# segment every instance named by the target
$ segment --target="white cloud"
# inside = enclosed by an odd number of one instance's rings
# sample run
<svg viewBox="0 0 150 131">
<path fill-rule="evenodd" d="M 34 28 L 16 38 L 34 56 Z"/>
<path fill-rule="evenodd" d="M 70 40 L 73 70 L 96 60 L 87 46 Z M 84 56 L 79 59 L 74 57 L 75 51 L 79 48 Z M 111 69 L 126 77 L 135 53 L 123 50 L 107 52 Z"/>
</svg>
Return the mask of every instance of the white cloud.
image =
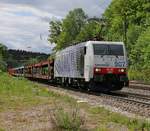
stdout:
<svg viewBox="0 0 150 131">
<path fill-rule="evenodd" d="M 68 12 L 69 11 L 75 8 L 83 8 L 84 11 L 90 16 L 100 16 L 103 12 L 106 7 L 110 2 L 112 0 L 89 0 L 91 1 L 83 0 L 31 0 L 1 0 L 0 3 L 0 42 L 2 42 L 8 46 L 9 48 L 18 49 L 22 49 L 36 51 L 44 52 L 48 53 L 51 51 L 51 47 L 55 46 L 54 45 L 50 45 L 47 41 L 48 31 L 49 22 L 51 18 L 55 17 L 59 19 L 63 18 Z M 26 48 L 29 46 L 33 47 L 30 49 Z M 40 36 L 42 36 L 42 40 L 41 38 Z"/>
<path fill-rule="evenodd" d="M 21 49 L 27 49 L 28 46 L 31 46 L 33 51 L 40 51 L 44 52 L 45 51 L 40 49 L 42 48 L 40 47 L 50 48 L 50 44 L 45 40 L 41 40 L 40 37 L 41 34 L 46 40 L 46 38 L 48 34 L 48 24 L 47 22 L 42 20 L 42 17 L 52 17 L 52 15 L 46 12 L 43 12 L 43 15 L 39 10 L 29 7 L 18 7 L 15 5 L 6 5 L 1 8 L 0 11 L 0 24 L 1 22 L 0 29 L 0 40 L 4 43 L 10 48 Z M 29 12 L 28 16 L 24 15 L 24 12 Z M 46 51 L 48 51 L 49 50 L 44 50 Z M 19 16 L 18 14 L 19 11 Z M 49 52 L 50 54 L 50 49 Z M 23 15 L 22 14 L 23 11 Z M 36 42 L 35 40 L 36 38 Z"/>
</svg>

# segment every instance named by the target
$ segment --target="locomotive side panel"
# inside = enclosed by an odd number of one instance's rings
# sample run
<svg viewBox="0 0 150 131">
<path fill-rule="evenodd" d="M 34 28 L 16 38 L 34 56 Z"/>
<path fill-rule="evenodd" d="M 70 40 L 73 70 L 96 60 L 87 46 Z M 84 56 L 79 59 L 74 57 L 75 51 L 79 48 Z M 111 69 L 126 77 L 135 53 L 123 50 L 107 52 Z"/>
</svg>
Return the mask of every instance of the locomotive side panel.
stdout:
<svg viewBox="0 0 150 131">
<path fill-rule="evenodd" d="M 54 67 L 54 77 L 58 77 L 75 78 L 83 78 L 84 76 L 84 44 L 81 44 L 67 48 L 66 49 L 62 51 L 57 53 L 55 58 Z"/>
</svg>

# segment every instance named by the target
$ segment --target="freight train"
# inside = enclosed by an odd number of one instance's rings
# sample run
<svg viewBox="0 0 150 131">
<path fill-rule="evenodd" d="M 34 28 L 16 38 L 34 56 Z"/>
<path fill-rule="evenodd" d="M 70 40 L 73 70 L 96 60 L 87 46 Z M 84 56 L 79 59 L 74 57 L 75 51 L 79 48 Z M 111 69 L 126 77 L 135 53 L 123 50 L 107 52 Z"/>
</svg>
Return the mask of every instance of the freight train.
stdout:
<svg viewBox="0 0 150 131">
<path fill-rule="evenodd" d="M 99 41 L 86 41 L 66 48 L 56 53 L 54 59 L 34 64 L 24 66 L 17 68 L 9 69 L 9 73 L 14 76 L 23 76 L 27 78 L 46 80 L 52 83 L 59 84 L 66 86 L 73 86 L 83 88 L 89 90 L 99 90 L 110 91 L 121 90 L 124 86 L 128 86 L 129 80 L 128 82 L 127 67 L 128 66 L 127 59 L 127 55 L 124 43 L 122 42 Z"/>
</svg>

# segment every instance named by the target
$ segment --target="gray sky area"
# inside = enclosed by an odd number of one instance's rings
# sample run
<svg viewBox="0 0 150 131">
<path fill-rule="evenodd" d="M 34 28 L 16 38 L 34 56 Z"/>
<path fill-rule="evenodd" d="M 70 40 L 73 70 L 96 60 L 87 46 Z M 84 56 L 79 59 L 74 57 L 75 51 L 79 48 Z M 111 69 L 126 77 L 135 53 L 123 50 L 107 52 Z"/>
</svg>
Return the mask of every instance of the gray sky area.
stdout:
<svg viewBox="0 0 150 131">
<path fill-rule="evenodd" d="M 109 4 L 110 4 L 111 0 L 0 0 L 0 42 L 4 43 L 8 48 L 15 49 L 21 49 L 30 51 L 41 52 L 50 53 L 51 50 L 54 45 L 52 45 L 47 41 L 48 31 L 49 22 L 50 20 L 55 18 L 60 19 L 64 17 L 69 11 L 74 9 L 75 8 L 82 8 L 88 16 L 92 17 L 95 16 L 101 16 L 101 15 Z M 30 47 L 32 48 L 27 48 Z"/>
</svg>

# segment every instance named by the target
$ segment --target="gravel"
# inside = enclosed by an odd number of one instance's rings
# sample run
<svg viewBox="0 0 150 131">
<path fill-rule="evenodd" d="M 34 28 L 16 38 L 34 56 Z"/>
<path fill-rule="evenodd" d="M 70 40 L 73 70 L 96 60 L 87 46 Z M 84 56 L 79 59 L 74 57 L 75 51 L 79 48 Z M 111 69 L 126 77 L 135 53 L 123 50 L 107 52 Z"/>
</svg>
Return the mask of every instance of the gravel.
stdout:
<svg viewBox="0 0 150 131">
<path fill-rule="evenodd" d="M 77 99 L 78 102 L 86 102 L 93 106 L 97 106 L 104 107 L 104 108 L 114 112 L 117 112 L 125 115 L 129 117 L 137 118 L 142 119 L 148 119 L 146 120 L 150 121 L 150 116 L 149 116 L 150 109 L 146 109 L 143 107 L 138 105 L 131 102 L 127 102 L 119 100 L 112 98 L 103 97 L 103 93 L 102 96 L 99 92 L 99 95 L 96 95 L 88 93 L 77 91 L 71 90 L 73 89 L 68 89 L 51 86 L 48 86 L 50 90 L 51 90 L 55 92 L 67 95 L 72 97 L 76 99 Z M 145 92 L 141 90 L 140 91 L 137 89 L 132 89 L 124 88 L 123 91 L 130 92 L 135 92 L 140 94 L 144 93 L 146 95 L 150 95 L 150 92 L 145 91 Z M 147 113 L 148 115 L 146 115 Z"/>
<path fill-rule="evenodd" d="M 137 94 L 150 96 L 150 91 L 148 90 L 137 89 L 129 88 L 125 88 L 127 87 L 124 88 L 120 91 L 126 92 L 133 93 Z"/>
</svg>

